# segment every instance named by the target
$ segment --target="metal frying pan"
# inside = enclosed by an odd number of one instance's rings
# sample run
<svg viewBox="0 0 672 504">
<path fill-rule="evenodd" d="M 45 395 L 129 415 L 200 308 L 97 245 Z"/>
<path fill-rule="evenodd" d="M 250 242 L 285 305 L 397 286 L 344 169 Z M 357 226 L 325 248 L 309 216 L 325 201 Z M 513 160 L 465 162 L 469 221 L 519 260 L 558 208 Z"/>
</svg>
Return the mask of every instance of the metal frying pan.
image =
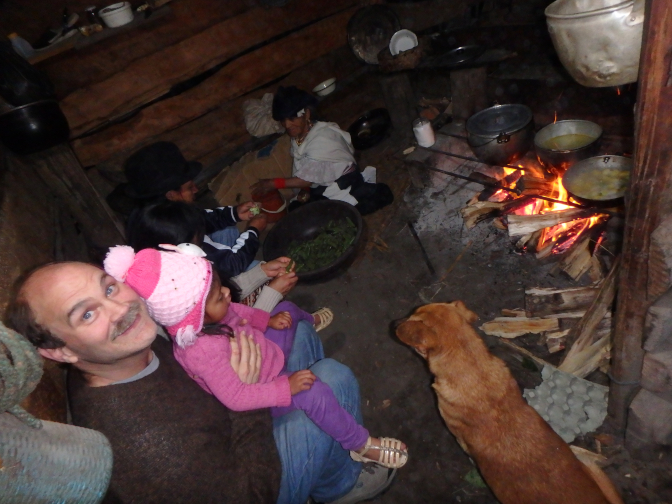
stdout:
<svg viewBox="0 0 672 504">
<path fill-rule="evenodd" d="M 617 203 L 623 198 L 628 188 L 633 162 L 631 158 L 613 155 L 606 155 L 588 158 L 580 161 L 569 168 L 562 178 L 562 182 L 567 192 L 578 200 L 602 205 L 606 204 Z"/>
</svg>

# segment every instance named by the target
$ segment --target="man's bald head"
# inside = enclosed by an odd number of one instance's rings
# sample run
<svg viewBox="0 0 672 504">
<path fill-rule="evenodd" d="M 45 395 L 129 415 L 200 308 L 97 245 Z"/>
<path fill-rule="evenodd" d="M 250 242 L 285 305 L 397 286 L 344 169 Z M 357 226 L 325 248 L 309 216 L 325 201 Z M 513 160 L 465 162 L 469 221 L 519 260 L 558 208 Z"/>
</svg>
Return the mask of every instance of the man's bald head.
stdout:
<svg viewBox="0 0 672 504">
<path fill-rule="evenodd" d="M 156 325 L 151 319 L 141 298 L 129 287 L 108 275 L 101 269 L 93 265 L 79 262 L 63 262 L 44 265 L 29 272 L 17 283 L 14 295 L 8 309 L 8 325 L 24 335 L 36 346 L 44 357 L 69 363 L 111 364 L 148 349 L 156 335 Z"/>
</svg>

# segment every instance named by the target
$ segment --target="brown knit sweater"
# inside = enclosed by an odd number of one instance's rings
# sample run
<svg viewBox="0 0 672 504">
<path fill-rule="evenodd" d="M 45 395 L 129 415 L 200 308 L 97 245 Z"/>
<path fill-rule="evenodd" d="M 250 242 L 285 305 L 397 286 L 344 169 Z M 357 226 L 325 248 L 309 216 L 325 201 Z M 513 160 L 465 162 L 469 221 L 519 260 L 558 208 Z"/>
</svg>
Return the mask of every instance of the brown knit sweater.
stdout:
<svg viewBox="0 0 672 504">
<path fill-rule="evenodd" d="M 217 399 L 203 391 L 185 372 L 174 359 L 170 342 L 158 337 L 152 347 L 160 362 L 158 369 L 149 375 L 134 382 L 93 388 L 86 385 L 80 372 L 73 368 L 69 374 L 68 389 L 73 421 L 75 425 L 97 430 L 106 435 L 112 444 L 114 461 L 111 482 L 104 503 L 200 503 L 274 503 L 277 499 L 281 469 L 272 431 L 272 421 L 267 409 L 240 413 L 230 412 Z"/>
</svg>

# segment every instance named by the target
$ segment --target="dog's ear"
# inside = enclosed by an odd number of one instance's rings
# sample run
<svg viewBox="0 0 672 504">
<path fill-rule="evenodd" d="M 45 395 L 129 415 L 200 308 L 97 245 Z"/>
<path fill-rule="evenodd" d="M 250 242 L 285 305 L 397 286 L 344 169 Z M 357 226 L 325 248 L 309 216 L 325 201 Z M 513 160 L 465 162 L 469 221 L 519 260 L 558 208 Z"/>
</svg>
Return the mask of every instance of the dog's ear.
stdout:
<svg viewBox="0 0 672 504">
<path fill-rule="evenodd" d="M 429 343 L 427 336 L 429 329 L 421 320 L 413 320 L 409 319 L 397 326 L 396 333 L 397 337 L 404 343 L 412 347 L 422 355 L 426 357 Z"/>
<path fill-rule="evenodd" d="M 451 303 L 455 308 L 458 313 L 470 324 L 472 324 L 478 320 L 478 315 L 467 308 L 465 304 L 460 300 L 458 300 L 452 303 Z"/>
</svg>

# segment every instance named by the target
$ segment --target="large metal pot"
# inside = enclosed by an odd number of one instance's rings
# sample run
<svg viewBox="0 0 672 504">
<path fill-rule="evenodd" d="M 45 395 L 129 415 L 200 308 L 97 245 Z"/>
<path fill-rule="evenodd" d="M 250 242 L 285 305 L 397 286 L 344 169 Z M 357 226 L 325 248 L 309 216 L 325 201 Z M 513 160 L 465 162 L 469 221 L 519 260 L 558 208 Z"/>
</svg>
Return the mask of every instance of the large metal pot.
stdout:
<svg viewBox="0 0 672 504">
<path fill-rule="evenodd" d="M 535 149 L 539 162 L 550 171 L 557 174 L 561 174 L 578 161 L 596 155 L 599 147 L 599 143 L 604 130 L 597 124 L 590 121 L 580 120 L 565 120 L 549 124 L 537 132 L 534 138 Z M 571 139 L 571 145 L 565 142 Z M 576 137 L 567 138 L 571 135 Z"/>
<path fill-rule="evenodd" d="M 532 111 L 526 105 L 516 104 L 494 106 L 476 113 L 467 120 L 466 125 L 468 136 L 468 143 L 476 157 L 485 163 L 496 165 L 506 165 L 524 156 L 531 148 L 534 135 L 534 124 Z"/>
<path fill-rule="evenodd" d="M 621 203 L 629 187 L 630 175 L 633 165 L 632 159 L 621 156 L 610 155 L 587 158 L 578 162 L 569 169 L 562 178 L 563 185 L 569 194 L 576 200 L 598 206 L 613 206 Z"/>
<path fill-rule="evenodd" d="M 585 86 L 592 87 L 604 87 L 620 85 L 637 81 L 643 29 L 644 11 L 644 0 L 557 0 L 545 9 L 549 32 L 559 58 L 565 68 L 576 81 Z"/>
<path fill-rule="evenodd" d="M 43 100 L 15 108 L 0 115 L 0 140 L 12 151 L 19 154 L 28 154 L 38 152 L 68 140 L 70 131 L 68 123 L 56 100 Z"/>
</svg>

